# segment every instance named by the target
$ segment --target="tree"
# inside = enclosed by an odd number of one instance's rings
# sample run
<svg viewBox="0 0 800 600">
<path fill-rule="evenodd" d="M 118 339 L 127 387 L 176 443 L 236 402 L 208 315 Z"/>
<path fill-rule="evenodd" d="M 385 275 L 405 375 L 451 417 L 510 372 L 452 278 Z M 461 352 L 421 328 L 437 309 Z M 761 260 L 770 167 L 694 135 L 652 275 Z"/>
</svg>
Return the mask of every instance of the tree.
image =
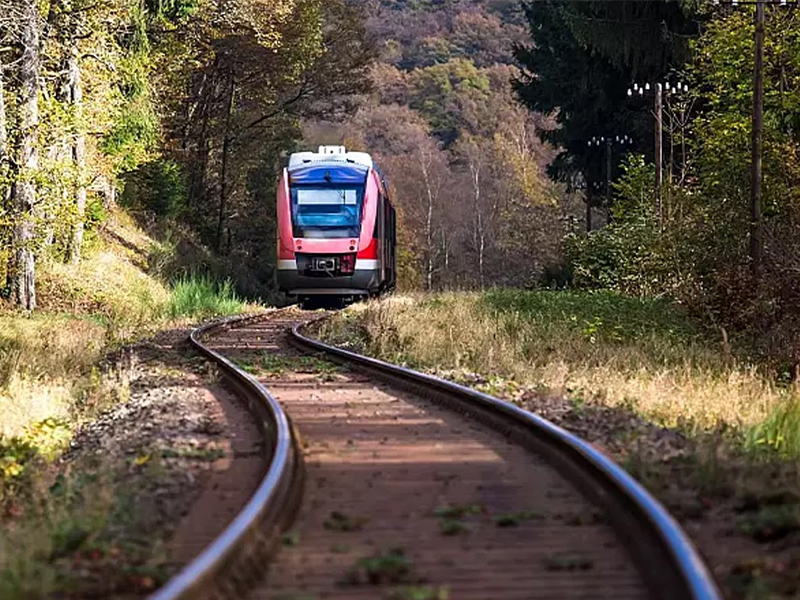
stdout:
<svg viewBox="0 0 800 600">
<path fill-rule="evenodd" d="M 635 150 L 652 157 L 651 130 L 652 119 L 648 112 L 635 112 L 626 101 L 626 91 L 634 80 L 656 81 L 682 65 L 688 53 L 688 38 L 697 34 L 698 24 L 690 11 L 690 5 L 675 1 L 659 2 L 642 2 L 627 0 L 618 2 L 582 1 L 556 2 L 547 0 L 526 3 L 525 10 L 533 45 L 516 45 L 515 56 L 523 70 L 514 85 L 521 101 L 532 110 L 555 115 L 559 127 L 540 133 L 543 139 L 562 149 L 550 168 L 551 176 L 574 186 L 590 188 L 604 180 L 604 162 L 601 156 L 588 151 L 587 142 L 593 135 L 627 134 L 635 138 Z"/>
<path fill-rule="evenodd" d="M 694 136 L 693 150 L 699 189 L 697 204 L 708 223 L 708 243 L 717 250 L 706 255 L 701 267 L 706 272 L 725 272 L 739 269 L 748 262 L 746 242 L 749 225 L 749 178 L 752 101 L 753 35 L 752 15 L 741 10 L 713 19 L 695 46 L 697 57 L 692 69 L 696 89 L 704 91 L 701 101 L 702 109 L 693 127 Z M 800 215 L 800 162 L 796 151 L 800 140 L 800 89 L 797 83 L 800 72 L 796 63 L 800 58 L 800 20 L 793 12 L 770 11 L 765 43 L 765 64 L 763 174 L 763 206 L 766 272 L 779 273 L 786 285 L 797 253 L 798 219 Z"/>
<path fill-rule="evenodd" d="M 364 106 L 351 122 L 348 144 L 371 152 L 387 174 L 396 204 L 401 216 L 399 244 L 413 250 L 422 268 L 422 285 L 429 290 L 438 286 L 446 276 L 448 264 L 448 224 L 445 220 L 444 206 L 451 177 L 447 156 L 436 140 L 431 137 L 428 125 L 422 117 L 408 108 L 395 105 Z M 358 136 L 353 136 L 353 125 Z"/>
<path fill-rule="evenodd" d="M 36 306 L 34 247 L 35 230 L 34 209 L 36 201 L 36 188 L 35 179 L 38 162 L 37 138 L 39 122 L 38 94 L 39 88 L 40 50 L 39 46 L 40 20 L 37 4 L 33 2 L 24 2 L 20 15 L 20 22 L 22 53 L 19 72 L 20 82 L 20 131 L 16 164 L 17 169 L 12 190 L 13 213 L 15 222 L 12 243 L 13 252 L 10 281 L 12 297 L 24 309 L 33 310 Z"/>
</svg>

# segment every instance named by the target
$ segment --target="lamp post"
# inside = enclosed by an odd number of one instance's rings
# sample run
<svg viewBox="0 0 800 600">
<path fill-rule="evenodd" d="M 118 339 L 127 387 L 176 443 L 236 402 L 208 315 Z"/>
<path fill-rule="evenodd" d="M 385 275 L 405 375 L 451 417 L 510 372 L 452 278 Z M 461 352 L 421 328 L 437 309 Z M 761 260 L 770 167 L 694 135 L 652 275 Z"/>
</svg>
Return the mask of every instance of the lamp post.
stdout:
<svg viewBox="0 0 800 600">
<path fill-rule="evenodd" d="M 611 196 L 610 183 L 611 185 L 612 155 L 612 146 L 629 146 L 633 143 L 633 139 L 626 134 L 620 135 L 619 134 L 604 136 L 594 136 L 587 141 L 587 145 L 590 149 L 596 147 L 605 146 L 605 195 L 607 205 L 610 205 Z M 591 203 L 589 198 L 587 198 L 587 213 L 586 217 L 587 231 L 591 231 Z M 596 181 L 590 189 L 599 190 L 599 185 Z"/>
<path fill-rule="evenodd" d="M 637 94 L 642 96 L 652 90 L 654 95 L 654 105 L 653 112 L 655 120 L 654 136 L 655 190 L 655 196 L 656 212 L 659 224 L 663 223 L 663 206 L 662 197 L 663 175 L 663 98 L 665 94 L 676 94 L 688 92 L 688 85 L 678 82 L 674 83 L 667 82 L 656 82 L 652 85 L 648 82 L 643 85 L 636 83 L 626 91 L 629 98 Z"/>
</svg>

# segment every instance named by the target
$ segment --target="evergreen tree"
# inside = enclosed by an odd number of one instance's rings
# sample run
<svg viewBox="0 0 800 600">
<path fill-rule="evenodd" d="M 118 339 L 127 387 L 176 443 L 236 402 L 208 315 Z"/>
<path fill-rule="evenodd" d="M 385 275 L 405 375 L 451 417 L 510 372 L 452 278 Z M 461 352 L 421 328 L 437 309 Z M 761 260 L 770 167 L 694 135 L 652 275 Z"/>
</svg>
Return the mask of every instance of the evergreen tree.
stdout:
<svg viewBox="0 0 800 600">
<path fill-rule="evenodd" d="M 652 117 L 626 102 L 627 89 L 634 80 L 651 81 L 664 77 L 674 68 L 680 67 L 688 52 L 688 40 L 697 30 L 697 23 L 686 15 L 691 7 L 677 2 L 642 2 L 631 0 L 616 2 L 558 2 L 542 0 L 525 3 L 525 11 L 533 43 L 529 46 L 517 45 L 514 53 L 523 71 L 514 83 L 519 98 L 531 110 L 555 114 L 560 127 L 551 131 L 541 131 L 540 135 L 563 150 L 550 168 L 551 175 L 563 181 L 591 184 L 605 179 L 605 160 L 602 152 L 588 146 L 587 141 L 595 135 L 631 134 L 637 142 L 637 151 L 652 153 Z"/>
</svg>

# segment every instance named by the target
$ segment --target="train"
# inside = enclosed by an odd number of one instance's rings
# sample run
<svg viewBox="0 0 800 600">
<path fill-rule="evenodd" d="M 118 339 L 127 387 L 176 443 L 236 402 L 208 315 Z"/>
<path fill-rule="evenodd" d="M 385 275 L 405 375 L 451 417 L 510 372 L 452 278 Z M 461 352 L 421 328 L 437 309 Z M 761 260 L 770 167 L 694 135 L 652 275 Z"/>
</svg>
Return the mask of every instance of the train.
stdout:
<svg viewBox="0 0 800 600">
<path fill-rule="evenodd" d="M 374 296 L 393 290 L 396 284 L 396 211 L 390 200 L 385 180 L 369 153 L 347 151 L 344 146 L 320 146 L 317 152 L 297 152 L 290 155 L 288 165 L 282 172 L 277 188 L 277 288 L 288 296 L 303 304 L 327 299 L 340 301 Z"/>
</svg>

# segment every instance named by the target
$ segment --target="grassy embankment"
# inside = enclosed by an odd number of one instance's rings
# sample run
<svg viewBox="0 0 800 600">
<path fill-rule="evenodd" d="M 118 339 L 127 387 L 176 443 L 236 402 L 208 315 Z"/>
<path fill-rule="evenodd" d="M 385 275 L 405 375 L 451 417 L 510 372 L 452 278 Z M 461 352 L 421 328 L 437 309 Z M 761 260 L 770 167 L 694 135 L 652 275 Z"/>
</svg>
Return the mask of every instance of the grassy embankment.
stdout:
<svg viewBox="0 0 800 600">
<path fill-rule="evenodd" d="M 487 380 L 478 387 L 513 397 L 526 389 L 564 395 L 573 402 L 588 401 L 630 409 L 664 426 L 677 426 L 690 433 L 725 427 L 750 449 L 768 448 L 792 456 L 800 455 L 800 414 L 797 389 L 778 385 L 755 366 L 741 359 L 719 332 L 703 328 L 679 307 L 665 301 L 629 299 L 612 293 L 494 291 L 483 293 L 449 293 L 432 296 L 393 297 L 353 307 L 331 321 L 323 335 L 336 342 L 352 346 L 383 359 L 428 369 L 443 370 L 453 378 L 476 372 Z"/>
<path fill-rule="evenodd" d="M 796 385 L 782 384 L 765 367 L 748 362 L 745 350 L 718 331 L 703 327 L 678 306 L 660 300 L 639 300 L 606 293 L 494 291 L 392 297 L 353 306 L 323 324 L 320 334 L 328 340 L 392 362 L 402 363 L 471 385 L 538 412 L 602 447 L 652 492 L 685 524 L 719 580 L 726 598 L 734 600 L 796 597 L 800 565 L 794 550 L 800 531 L 800 489 L 795 462 L 800 455 L 800 394 Z"/>
<path fill-rule="evenodd" d="M 43 597 L 55 590 L 68 591 L 70 584 L 64 580 L 64 560 L 73 546 L 83 544 L 95 532 L 108 531 L 110 522 L 122 513 L 114 509 L 120 501 L 104 465 L 93 464 L 64 473 L 52 462 L 64 451 L 78 426 L 129 394 L 125 366 L 101 366 L 103 357 L 121 346 L 161 331 L 213 316 L 240 312 L 247 307 L 226 284 L 219 285 L 204 277 L 186 277 L 170 284 L 159 278 L 158 268 L 170 251 L 141 231 L 123 212 L 115 212 L 98 232 L 88 232 L 84 259 L 76 266 L 42 259 L 38 272 L 39 311 L 27 316 L 0 305 L 0 481 L 0 513 L 4 524 L 0 538 L 0 597 Z M 111 547 L 114 541 L 107 538 L 102 542 Z"/>
</svg>

